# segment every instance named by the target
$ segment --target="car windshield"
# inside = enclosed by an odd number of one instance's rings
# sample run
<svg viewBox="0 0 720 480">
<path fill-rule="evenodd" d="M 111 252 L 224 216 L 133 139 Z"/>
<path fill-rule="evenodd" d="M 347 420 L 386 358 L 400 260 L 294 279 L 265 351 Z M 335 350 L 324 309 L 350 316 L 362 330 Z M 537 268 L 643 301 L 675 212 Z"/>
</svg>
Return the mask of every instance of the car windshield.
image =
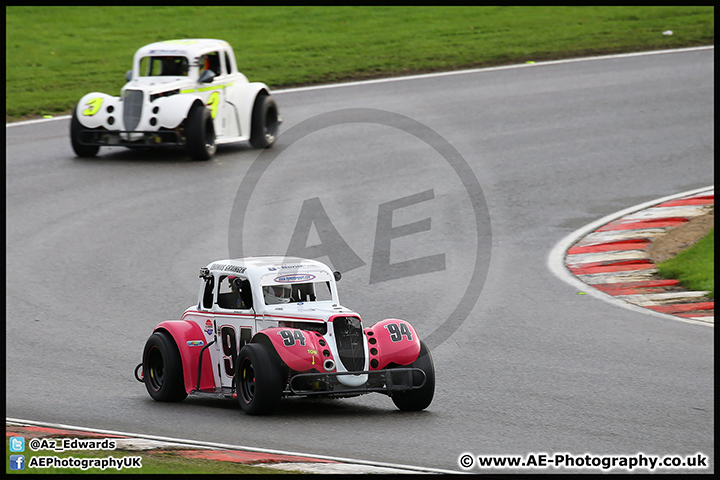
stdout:
<svg viewBox="0 0 720 480">
<path fill-rule="evenodd" d="M 188 76 L 188 61 L 186 57 L 182 56 L 150 56 L 148 57 L 143 57 L 140 62 L 140 76 Z"/>
<path fill-rule="evenodd" d="M 330 273 L 322 271 L 305 271 L 301 273 L 295 272 L 282 273 L 276 272 L 265 275 L 261 280 L 262 294 L 266 305 L 274 305 L 286 303 L 299 303 L 325 301 L 333 301 L 333 294 L 331 284 L 332 277 Z"/>
<path fill-rule="evenodd" d="M 262 288 L 264 301 L 266 305 L 274 305 L 286 303 L 300 303 L 332 300 L 329 282 L 310 282 L 308 283 L 280 284 L 264 285 Z"/>
<path fill-rule="evenodd" d="M 310 282 L 308 283 L 297 283 L 285 284 L 263 285 L 263 297 L 265 300 L 265 305 L 277 305 L 283 303 L 293 303 L 320 302 L 333 299 L 330 290 L 330 286 L 328 282 Z"/>
</svg>

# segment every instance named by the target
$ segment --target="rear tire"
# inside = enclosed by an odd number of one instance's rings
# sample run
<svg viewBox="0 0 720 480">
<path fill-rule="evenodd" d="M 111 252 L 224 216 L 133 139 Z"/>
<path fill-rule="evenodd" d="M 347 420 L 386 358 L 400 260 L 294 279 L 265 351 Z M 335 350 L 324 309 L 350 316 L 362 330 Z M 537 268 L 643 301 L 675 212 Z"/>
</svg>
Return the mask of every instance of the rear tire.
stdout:
<svg viewBox="0 0 720 480">
<path fill-rule="evenodd" d="M 186 126 L 185 130 L 188 150 L 190 155 L 193 160 L 203 161 L 210 160 L 216 151 L 215 133 L 213 120 L 210 112 L 206 107 L 199 105 L 194 105 L 191 109 L 186 122 Z"/>
<path fill-rule="evenodd" d="M 70 134 L 72 147 L 75 153 L 79 157 L 92 157 L 96 156 L 100 148 L 98 145 L 87 145 L 80 143 L 80 136 L 81 132 L 84 128 L 80 123 L 77 117 L 77 108 L 73 110 L 70 129 Z"/>
<path fill-rule="evenodd" d="M 143 379 L 147 390 L 151 397 L 157 401 L 164 402 L 177 402 L 183 400 L 187 395 L 185 389 L 181 356 L 177 347 L 170 335 L 163 331 L 159 331 L 152 334 L 146 343 L 143 354 Z"/>
<path fill-rule="evenodd" d="M 263 415 L 272 413 L 279 405 L 282 397 L 283 387 L 282 377 L 279 367 L 274 361 L 267 346 L 262 344 L 250 343 L 242 347 L 238 355 L 236 378 L 237 397 L 241 407 L 246 414 L 253 415 Z"/>
<path fill-rule="evenodd" d="M 403 411 L 418 411 L 427 408 L 431 403 L 434 396 L 435 384 L 435 374 L 433 361 L 430 352 L 425 343 L 421 341 L 421 349 L 418 357 L 409 367 L 422 369 L 425 373 L 426 379 L 424 386 L 419 389 L 393 393 L 392 399 L 397 408 Z"/>
<path fill-rule="evenodd" d="M 279 118 L 277 106 L 273 98 L 268 95 L 258 95 L 253 106 L 250 143 L 255 148 L 265 148 L 269 147 L 275 142 L 279 127 Z"/>
</svg>

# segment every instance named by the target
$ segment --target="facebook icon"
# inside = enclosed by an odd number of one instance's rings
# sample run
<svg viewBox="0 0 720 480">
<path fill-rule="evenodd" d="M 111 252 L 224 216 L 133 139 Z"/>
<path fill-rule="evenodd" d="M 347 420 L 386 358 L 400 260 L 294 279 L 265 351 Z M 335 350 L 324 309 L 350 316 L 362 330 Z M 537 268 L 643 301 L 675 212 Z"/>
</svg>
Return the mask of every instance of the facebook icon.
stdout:
<svg viewBox="0 0 720 480">
<path fill-rule="evenodd" d="M 24 470 L 25 466 L 25 459 L 24 455 L 10 455 L 10 465 L 9 465 L 11 470 Z"/>
</svg>

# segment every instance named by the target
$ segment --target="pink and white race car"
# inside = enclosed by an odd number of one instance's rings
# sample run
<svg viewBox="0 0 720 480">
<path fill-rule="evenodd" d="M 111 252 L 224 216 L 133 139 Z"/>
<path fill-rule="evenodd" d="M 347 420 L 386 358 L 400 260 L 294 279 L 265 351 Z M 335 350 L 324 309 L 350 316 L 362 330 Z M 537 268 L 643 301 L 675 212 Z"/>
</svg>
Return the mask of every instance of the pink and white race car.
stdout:
<svg viewBox="0 0 720 480">
<path fill-rule="evenodd" d="M 282 256 L 263 256 L 240 259 L 220 260 L 200 269 L 200 285 L 198 302 L 186 310 L 179 321 L 164 321 L 157 326 L 145 345 L 141 364 L 136 367 L 135 375 L 155 400 L 165 402 L 181 401 L 188 395 L 207 395 L 237 399 L 246 414 L 269 414 L 278 407 L 283 397 L 300 396 L 349 397 L 372 392 L 387 394 L 400 410 L 415 411 L 427 408 L 433 399 L 435 384 L 434 366 L 430 351 L 409 323 L 399 319 L 386 319 L 366 328 L 358 314 L 340 305 L 336 285 L 341 275 L 318 261 Z"/>
</svg>

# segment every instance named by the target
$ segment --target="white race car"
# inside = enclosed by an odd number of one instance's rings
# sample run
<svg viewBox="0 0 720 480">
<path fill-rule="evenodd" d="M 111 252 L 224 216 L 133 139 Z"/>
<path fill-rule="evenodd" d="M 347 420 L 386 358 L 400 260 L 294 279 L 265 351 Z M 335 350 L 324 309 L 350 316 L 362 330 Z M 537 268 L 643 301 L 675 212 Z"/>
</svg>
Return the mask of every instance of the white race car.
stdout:
<svg viewBox="0 0 720 480">
<path fill-rule="evenodd" d="M 404 320 L 388 318 L 366 327 L 358 314 L 340 305 L 336 285 L 341 275 L 318 261 L 290 257 L 266 256 L 216 261 L 200 269 L 200 285 L 197 303 L 186 309 L 180 320 L 163 322 L 157 325 L 145 345 L 141 364 L 136 367 L 135 377 L 142 382 L 153 399 L 163 402 L 182 401 L 188 394 L 236 398 L 246 414 L 269 414 L 278 407 L 283 397 L 300 396 L 348 397 L 373 392 L 389 395 L 400 410 L 415 411 L 427 408 L 434 397 L 435 377 L 433 361 L 429 350 L 412 326 Z"/>
<path fill-rule="evenodd" d="M 267 148 L 275 142 L 281 120 L 277 106 L 267 86 L 259 82 L 249 82 L 246 76 L 239 72 L 232 47 L 226 41 L 210 39 L 185 39 L 157 42 L 140 48 L 134 56 L 132 69 L 125 74 L 127 82 L 122 89 L 120 97 L 95 92 L 84 95 L 73 112 L 70 129 L 71 143 L 76 154 L 81 157 L 94 157 L 102 146 L 152 147 L 163 146 L 185 146 L 191 157 L 197 160 L 208 160 L 215 154 L 217 144 L 247 141 L 255 148 Z"/>
</svg>

